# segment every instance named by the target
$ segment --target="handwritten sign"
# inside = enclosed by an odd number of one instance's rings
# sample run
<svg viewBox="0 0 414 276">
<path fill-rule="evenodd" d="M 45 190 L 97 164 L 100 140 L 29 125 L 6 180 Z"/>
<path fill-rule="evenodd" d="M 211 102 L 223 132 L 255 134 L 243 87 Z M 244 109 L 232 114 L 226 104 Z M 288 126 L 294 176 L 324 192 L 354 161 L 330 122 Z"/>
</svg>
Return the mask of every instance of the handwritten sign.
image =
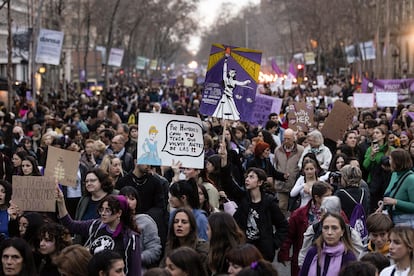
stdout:
<svg viewBox="0 0 414 276">
<path fill-rule="evenodd" d="M 144 164 L 162 166 L 160 165 L 171 166 L 173 161 L 182 161 L 183 167 L 196 168 L 204 168 L 204 147 L 202 125 L 200 118 L 186 116 L 146 113 L 139 113 L 139 129 L 137 159 L 137 164 Z"/>
<path fill-rule="evenodd" d="M 54 179 L 58 179 L 59 183 L 63 185 L 68 186 L 77 187 L 77 173 L 79 165 L 80 153 L 49 146 L 48 151 L 46 166 L 44 175 L 50 177 Z"/>
<path fill-rule="evenodd" d="M 279 98 L 269 96 L 260 94 L 256 94 L 256 99 L 251 116 L 250 122 L 249 123 L 253 125 L 259 125 L 264 126 L 268 120 L 268 117 L 270 113 L 278 113 L 279 115 L 283 100 Z"/>
<path fill-rule="evenodd" d="M 55 201 L 56 203 L 55 194 L 55 183 L 54 179 L 49 177 L 43 176 L 13 176 L 12 183 L 13 181 L 13 189 L 12 200 L 21 210 L 26 211 L 49 212 L 55 212 Z"/>
<path fill-rule="evenodd" d="M 300 102 L 298 103 L 294 103 L 294 105 L 289 106 L 289 110 L 288 117 L 289 127 L 296 131 L 303 131 L 307 132 L 314 122 L 314 113 L 313 106 L 310 104 Z"/>
<path fill-rule="evenodd" d="M 374 94 L 372 93 L 354 93 L 353 96 L 353 106 L 357 108 L 372 108 L 374 105 Z"/>
<path fill-rule="evenodd" d="M 334 105 L 332 110 L 326 119 L 323 127 L 321 131 L 324 137 L 328 138 L 334 141 L 342 140 L 343 136 L 348 129 L 349 125 L 353 122 L 353 116 L 355 115 L 355 111 L 353 108 L 341 101 L 335 101 Z"/>
<path fill-rule="evenodd" d="M 376 98 L 377 106 L 380 107 L 396 107 L 398 104 L 398 92 L 376 92 Z"/>
</svg>

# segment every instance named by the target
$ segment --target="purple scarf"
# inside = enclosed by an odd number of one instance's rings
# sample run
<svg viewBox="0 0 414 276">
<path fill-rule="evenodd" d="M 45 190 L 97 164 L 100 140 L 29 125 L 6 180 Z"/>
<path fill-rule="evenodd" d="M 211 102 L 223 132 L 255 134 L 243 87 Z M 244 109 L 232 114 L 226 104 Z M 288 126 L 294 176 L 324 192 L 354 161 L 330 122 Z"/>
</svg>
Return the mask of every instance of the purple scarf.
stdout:
<svg viewBox="0 0 414 276">
<path fill-rule="evenodd" d="M 328 270 L 326 274 L 328 276 L 333 275 L 331 276 L 338 275 L 338 274 L 341 268 L 342 258 L 345 248 L 344 244 L 340 241 L 336 246 L 328 246 L 324 243 L 322 248 L 320 265 L 322 276 L 324 272 L 325 271 L 323 271 L 325 263 L 325 258 L 328 254 L 330 257 L 330 262 L 328 266 Z M 309 275 L 317 275 L 318 255 L 316 254 L 313 259 L 309 270 Z"/>
</svg>

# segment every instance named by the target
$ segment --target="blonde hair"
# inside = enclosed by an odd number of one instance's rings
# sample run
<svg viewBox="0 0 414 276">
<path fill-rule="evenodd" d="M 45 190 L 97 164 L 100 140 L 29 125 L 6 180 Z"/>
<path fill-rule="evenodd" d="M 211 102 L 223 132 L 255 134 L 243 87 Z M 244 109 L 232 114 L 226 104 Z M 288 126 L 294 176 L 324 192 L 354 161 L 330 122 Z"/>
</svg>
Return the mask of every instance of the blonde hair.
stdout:
<svg viewBox="0 0 414 276">
<path fill-rule="evenodd" d="M 359 186 L 362 178 L 362 172 L 358 167 L 349 165 L 345 165 L 340 171 L 343 179 L 345 183 L 345 187 L 352 186 Z"/>
<path fill-rule="evenodd" d="M 54 262 L 58 268 L 59 272 L 63 274 L 75 276 L 81 276 L 88 275 L 88 264 L 92 256 L 87 248 L 77 244 L 73 245 L 67 247 L 63 249 L 59 255 L 55 258 Z"/>
<path fill-rule="evenodd" d="M 158 133 L 158 129 L 157 131 L 156 126 L 155 127 L 154 125 L 150 127 L 149 130 L 149 134 L 153 134 L 153 133 L 157 134 Z"/>
</svg>

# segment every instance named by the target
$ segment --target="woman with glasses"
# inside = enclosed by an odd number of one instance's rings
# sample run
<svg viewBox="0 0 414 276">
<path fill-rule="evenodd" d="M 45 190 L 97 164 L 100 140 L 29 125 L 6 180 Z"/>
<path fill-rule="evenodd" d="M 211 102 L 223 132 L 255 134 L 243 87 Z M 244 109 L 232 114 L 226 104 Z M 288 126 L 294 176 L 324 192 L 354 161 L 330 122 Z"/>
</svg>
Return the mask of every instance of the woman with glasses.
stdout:
<svg viewBox="0 0 414 276">
<path fill-rule="evenodd" d="M 75 220 L 84 220 L 95 219 L 99 217 L 97 213 L 98 205 L 102 199 L 113 191 L 113 187 L 112 178 L 106 172 L 99 168 L 95 168 L 87 172 L 85 178 L 85 194 L 80 200 L 78 204 L 75 216 Z"/>
<path fill-rule="evenodd" d="M 120 195 L 108 195 L 101 200 L 98 205 L 98 209 L 99 218 L 85 221 L 72 220 L 66 208 L 62 191 L 57 186 L 56 191 L 56 195 L 59 218 L 64 226 L 68 228 L 71 233 L 78 234 L 87 239 L 85 246 L 89 248 L 92 255 L 107 249 L 111 249 L 122 256 L 126 265 L 125 270 L 125 275 L 141 275 L 141 258 L 140 239 L 138 234 L 138 230 L 132 210 L 128 206 L 127 197 Z"/>
</svg>

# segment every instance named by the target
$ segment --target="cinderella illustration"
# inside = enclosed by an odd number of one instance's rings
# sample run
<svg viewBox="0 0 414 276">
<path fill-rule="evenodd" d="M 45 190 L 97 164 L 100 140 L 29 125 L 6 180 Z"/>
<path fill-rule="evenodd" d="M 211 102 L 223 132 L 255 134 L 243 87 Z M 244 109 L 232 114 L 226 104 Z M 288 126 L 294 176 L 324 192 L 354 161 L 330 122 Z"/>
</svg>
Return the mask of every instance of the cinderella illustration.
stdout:
<svg viewBox="0 0 414 276">
<path fill-rule="evenodd" d="M 237 73 L 235 69 L 232 69 L 228 71 L 228 67 L 227 62 L 230 55 L 230 48 L 226 48 L 225 54 L 225 58 L 223 68 L 223 74 L 224 90 L 221 98 L 212 116 L 219 118 L 233 120 L 240 120 L 240 114 L 236 106 L 233 96 L 233 92 L 236 86 L 245 86 L 251 83 L 251 80 L 240 81 L 236 80 Z"/>
<path fill-rule="evenodd" d="M 161 164 L 161 160 L 158 155 L 157 144 L 156 137 L 158 133 L 158 131 L 155 126 L 151 126 L 149 129 L 149 137 L 148 139 L 147 137 L 142 145 L 142 149 L 144 153 L 140 156 L 138 160 L 138 164 L 144 164 L 160 166 Z"/>
</svg>

